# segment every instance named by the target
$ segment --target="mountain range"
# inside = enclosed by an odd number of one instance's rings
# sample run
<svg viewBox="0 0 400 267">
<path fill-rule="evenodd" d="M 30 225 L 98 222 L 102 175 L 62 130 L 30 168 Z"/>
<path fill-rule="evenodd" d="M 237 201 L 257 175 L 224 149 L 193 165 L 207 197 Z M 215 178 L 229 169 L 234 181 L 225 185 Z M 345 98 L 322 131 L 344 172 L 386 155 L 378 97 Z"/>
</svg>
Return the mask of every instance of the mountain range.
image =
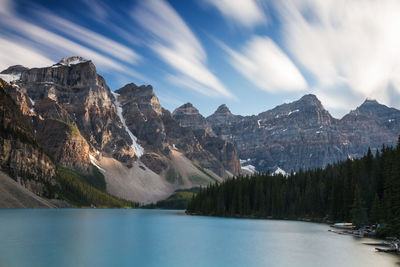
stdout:
<svg viewBox="0 0 400 267">
<path fill-rule="evenodd" d="M 339 161 L 363 156 L 369 148 L 374 152 L 384 144 L 390 146 L 396 144 L 400 129 L 400 111 L 381 104 L 374 100 L 367 99 L 364 103 L 340 119 L 333 118 L 320 102 L 315 95 L 306 95 L 297 101 L 288 104 L 284 104 L 254 116 L 245 116 L 233 115 L 225 105 L 220 106 L 215 113 L 205 119 L 216 135 L 223 139 L 234 143 L 242 160 L 242 164 L 249 166 L 254 166 L 257 171 L 266 172 L 287 172 L 324 167 L 328 164 Z"/>
<path fill-rule="evenodd" d="M 35 194 L 49 199 L 60 197 L 54 189 L 58 184 L 56 172 L 58 165 L 89 176 L 99 170 L 104 177 L 106 192 L 120 198 L 142 203 L 148 203 L 164 199 L 176 190 L 201 186 L 245 173 L 257 171 L 282 173 L 304 169 L 322 167 L 337 161 L 361 156 L 370 148 L 374 151 L 383 144 L 392 145 L 396 143 L 400 128 L 400 111 L 380 104 L 373 100 L 366 100 L 362 105 L 339 120 L 332 117 L 315 95 L 306 95 L 299 100 L 253 116 L 233 115 L 226 105 L 221 105 L 211 116 L 204 118 L 190 102 L 171 112 L 161 106 L 151 85 L 138 86 L 132 83 L 112 92 L 91 61 L 80 57 L 65 58 L 50 67 L 28 69 L 20 65 L 10 67 L 0 73 L 0 118 L 1 122 L 0 149 L 0 166 L 12 179 Z"/>
</svg>

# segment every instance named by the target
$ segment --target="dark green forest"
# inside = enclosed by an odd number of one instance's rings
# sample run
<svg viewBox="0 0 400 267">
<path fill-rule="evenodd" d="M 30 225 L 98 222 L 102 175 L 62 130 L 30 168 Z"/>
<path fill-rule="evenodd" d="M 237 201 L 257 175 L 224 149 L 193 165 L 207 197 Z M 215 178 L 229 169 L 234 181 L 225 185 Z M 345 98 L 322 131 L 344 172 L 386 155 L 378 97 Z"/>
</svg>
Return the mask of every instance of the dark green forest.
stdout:
<svg viewBox="0 0 400 267">
<path fill-rule="evenodd" d="M 219 184 L 213 184 L 201 189 L 197 195 L 193 197 L 187 208 L 188 214 L 219 216 L 288 219 L 305 219 L 317 221 L 328 221 L 332 222 L 349 221 L 358 226 L 380 223 L 379 235 L 400 235 L 400 136 L 399 142 L 396 148 L 383 146 L 374 156 L 370 149 L 365 156 L 359 159 L 351 159 L 324 167 L 326 168 L 305 171 L 300 170 L 287 176 L 264 174 L 256 174 L 250 177 L 246 176 L 227 180 Z"/>
</svg>

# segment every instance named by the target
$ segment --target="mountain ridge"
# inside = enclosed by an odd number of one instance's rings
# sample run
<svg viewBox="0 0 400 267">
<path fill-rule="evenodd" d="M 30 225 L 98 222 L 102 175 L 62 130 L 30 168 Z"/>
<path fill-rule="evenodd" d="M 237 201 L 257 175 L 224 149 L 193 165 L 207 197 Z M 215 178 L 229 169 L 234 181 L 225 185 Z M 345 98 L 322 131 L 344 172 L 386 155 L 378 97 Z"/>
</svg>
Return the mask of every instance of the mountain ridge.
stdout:
<svg viewBox="0 0 400 267">
<path fill-rule="evenodd" d="M 130 83 L 112 93 L 105 81 L 98 73 L 92 61 L 79 57 L 63 58 L 57 63 L 47 67 L 29 69 L 22 66 L 13 66 L 2 72 L 0 78 L 7 78 L 10 83 L 8 90 L 27 120 L 31 122 L 35 137 L 39 144 L 60 164 L 82 174 L 90 175 L 96 167 L 104 176 L 108 192 L 118 197 L 142 203 L 147 203 L 166 198 L 177 189 L 189 188 L 207 184 L 240 174 L 241 170 L 235 147 L 215 137 L 196 134 L 189 128 L 180 126 L 169 111 L 162 107 L 151 85 L 137 85 Z M 214 145 L 221 146 L 220 150 L 212 149 Z"/>
<path fill-rule="evenodd" d="M 234 143 L 238 148 L 240 157 L 245 163 L 255 167 L 259 171 L 268 171 L 272 172 L 282 168 L 287 172 L 303 169 L 322 167 L 334 162 L 348 158 L 361 157 L 370 146 L 375 152 L 382 144 L 394 145 L 400 132 L 400 111 L 381 104 L 374 100 L 367 99 L 359 106 L 355 110 L 351 111 L 340 119 L 334 118 L 323 106 L 315 95 L 308 94 L 293 102 L 279 105 L 271 109 L 258 114 L 249 116 L 233 115 L 225 104 L 221 105 L 213 114 L 206 118 L 211 125 L 214 132 L 223 139 Z M 303 159 L 306 157 L 312 158 L 309 160 Z"/>
</svg>

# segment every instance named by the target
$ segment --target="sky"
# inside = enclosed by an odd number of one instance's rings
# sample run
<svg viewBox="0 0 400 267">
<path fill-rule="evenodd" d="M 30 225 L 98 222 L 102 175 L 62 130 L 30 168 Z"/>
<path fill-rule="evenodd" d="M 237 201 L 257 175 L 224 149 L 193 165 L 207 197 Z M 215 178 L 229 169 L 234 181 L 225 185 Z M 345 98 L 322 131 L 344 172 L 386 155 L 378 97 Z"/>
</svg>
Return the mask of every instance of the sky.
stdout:
<svg viewBox="0 0 400 267">
<path fill-rule="evenodd" d="M 20 64 L 30 68 L 50 66 L 63 58 L 77 55 L 93 61 L 99 74 L 104 77 L 111 90 L 116 90 L 131 82 L 138 84 L 151 84 L 162 105 L 171 111 L 187 102 L 191 102 L 205 116 L 211 115 L 220 104 L 226 104 L 234 114 L 251 115 L 265 111 L 283 103 L 292 102 L 309 93 L 315 94 L 334 117 L 339 118 L 363 103 L 367 97 L 392 107 L 400 108 L 400 1 L 396 0 L 180 0 L 113 1 L 77 0 L 72 1 L 44 0 L 0 0 L 0 71 L 12 65 Z"/>
</svg>

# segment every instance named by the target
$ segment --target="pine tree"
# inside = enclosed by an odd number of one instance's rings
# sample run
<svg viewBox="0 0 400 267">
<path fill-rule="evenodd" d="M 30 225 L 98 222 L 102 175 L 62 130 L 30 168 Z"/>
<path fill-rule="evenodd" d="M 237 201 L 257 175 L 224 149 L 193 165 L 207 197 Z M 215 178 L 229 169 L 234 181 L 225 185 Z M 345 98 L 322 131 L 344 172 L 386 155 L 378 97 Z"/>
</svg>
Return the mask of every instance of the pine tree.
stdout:
<svg viewBox="0 0 400 267">
<path fill-rule="evenodd" d="M 354 197 L 352 212 L 352 221 L 355 226 L 360 227 L 367 224 L 368 221 L 367 216 L 366 209 L 365 209 L 361 194 L 360 187 L 357 185 L 355 190 Z"/>
</svg>

